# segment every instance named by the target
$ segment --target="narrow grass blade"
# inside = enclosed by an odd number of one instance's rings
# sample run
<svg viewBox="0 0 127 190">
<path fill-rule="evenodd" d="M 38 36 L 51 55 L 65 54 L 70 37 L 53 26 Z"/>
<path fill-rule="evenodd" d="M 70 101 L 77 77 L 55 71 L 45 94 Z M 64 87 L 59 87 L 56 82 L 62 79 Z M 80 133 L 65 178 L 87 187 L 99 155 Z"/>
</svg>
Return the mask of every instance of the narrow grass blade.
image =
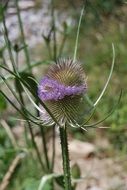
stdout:
<svg viewBox="0 0 127 190">
<path fill-rule="evenodd" d="M 74 54 L 73 58 L 74 62 L 75 62 L 77 54 L 77 50 L 78 46 L 79 35 L 81 24 L 82 18 L 84 13 L 85 7 L 85 6 L 84 4 L 82 11 L 81 9 L 81 14 L 80 15 L 78 27 L 77 32 L 75 44 Z"/>
</svg>

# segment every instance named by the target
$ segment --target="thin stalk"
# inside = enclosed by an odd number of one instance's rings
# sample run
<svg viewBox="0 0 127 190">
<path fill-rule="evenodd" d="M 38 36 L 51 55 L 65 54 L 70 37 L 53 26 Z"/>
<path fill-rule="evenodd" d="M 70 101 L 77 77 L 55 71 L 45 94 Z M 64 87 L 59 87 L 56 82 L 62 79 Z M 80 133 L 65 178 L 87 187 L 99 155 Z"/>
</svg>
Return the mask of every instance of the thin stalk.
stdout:
<svg viewBox="0 0 127 190">
<path fill-rule="evenodd" d="M 74 51 L 74 55 L 73 59 L 75 62 L 77 54 L 78 43 L 80 30 L 82 18 L 84 13 L 85 7 L 85 5 L 84 5 L 82 10 L 81 11 L 81 12 L 78 25 L 77 33 L 76 38 L 75 44 L 74 48 L 75 46 Z"/>
<path fill-rule="evenodd" d="M 3 21 L 4 31 L 4 35 L 6 46 L 7 44 L 8 51 L 12 65 L 14 73 L 15 71 L 16 73 L 16 65 L 13 55 L 11 47 L 11 43 L 9 39 L 7 26 L 6 25 L 5 17 L 3 13 Z"/>
<path fill-rule="evenodd" d="M 16 52 L 16 61 L 17 71 L 19 68 L 19 54 L 20 53 Z"/>
<path fill-rule="evenodd" d="M 62 151 L 63 166 L 64 176 L 64 182 L 65 190 L 72 190 L 71 181 L 70 167 L 69 156 L 68 145 L 67 134 L 66 123 L 65 126 L 59 128 L 60 132 L 61 147 Z"/>
<path fill-rule="evenodd" d="M 52 5 L 51 14 L 52 18 L 53 32 L 53 51 L 54 55 L 53 58 L 55 62 L 57 58 L 57 49 L 56 36 L 56 29 L 55 20 L 54 7 L 54 0 L 51 0 L 51 7 Z"/>
<path fill-rule="evenodd" d="M 20 106 L 23 113 L 26 114 L 26 112 L 24 108 L 24 104 L 25 106 L 22 94 L 20 91 L 20 89 L 18 89 L 18 92 L 21 103 Z M 29 147 L 30 144 L 29 141 L 27 133 L 27 128 L 25 126 L 25 133 L 24 131 L 25 135 L 25 138 L 27 146 Z M 26 120 L 27 122 L 28 125 L 28 120 Z"/>
<path fill-rule="evenodd" d="M 21 38 L 24 48 L 23 47 L 24 51 L 24 52 L 26 59 L 26 63 L 28 67 L 28 70 L 31 71 L 30 60 L 29 53 L 25 39 L 24 29 L 23 26 L 21 17 L 20 12 L 19 5 L 18 4 L 18 0 L 15 0 L 15 4 L 16 6 L 18 19 L 20 31 L 21 31 Z"/>
<path fill-rule="evenodd" d="M 36 151 L 38 158 L 39 161 L 41 165 L 43 171 L 45 171 L 45 167 L 42 161 L 39 150 L 35 141 L 34 136 L 30 122 L 28 120 L 28 125 L 31 136 L 33 145 Z"/>
<path fill-rule="evenodd" d="M 47 171 L 49 174 L 50 169 L 50 165 L 49 161 L 48 152 L 47 148 L 45 135 L 44 126 L 40 124 L 39 126 L 40 130 L 42 143 L 43 147 L 44 155 L 46 166 Z M 40 114 L 38 110 L 36 110 L 38 118 L 40 115 Z M 38 105 L 38 100 L 37 103 Z"/>
<path fill-rule="evenodd" d="M 8 66 L 4 57 L 3 53 L 2 52 L 2 57 L 3 63 L 7 68 Z"/>
<path fill-rule="evenodd" d="M 55 124 L 53 127 L 53 132 L 52 145 L 52 155 L 51 166 L 51 170 L 53 173 L 55 159 L 55 140 L 56 136 L 55 129 Z"/>
<path fill-rule="evenodd" d="M 50 167 L 48 155 L 47 153 L 48 153 L 46 144 L 46 140 L 44 132 L 43 126 L 40 126 L 40 128 L 42 140 L 43 147 L 45 160 L 46 162 L 48 172 L 50 168 Z"/>
<path fill-rule="evenodd" d="M 52 59 L 52 55 L 51 50 L 50 43 L 47 43 L 46 41 L 46 45 L 48 50 L 49 58 Z"/>
</svg>

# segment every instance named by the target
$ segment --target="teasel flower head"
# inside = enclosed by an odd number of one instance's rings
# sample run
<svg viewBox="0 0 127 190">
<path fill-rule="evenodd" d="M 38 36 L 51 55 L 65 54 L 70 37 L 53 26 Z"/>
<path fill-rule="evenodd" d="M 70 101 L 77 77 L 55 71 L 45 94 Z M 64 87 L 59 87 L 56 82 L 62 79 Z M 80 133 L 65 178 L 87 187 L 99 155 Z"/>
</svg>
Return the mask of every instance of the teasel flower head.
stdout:
<svg viewBox="0 0 127 190">
<path fill-rule="evenodd" d="M 85 74 L 81 65 L 78 61 L 74 61 L 70 59 L 59 59 L 57 62 L 50 66 L 48 71 L 47 73 L 41 80 L 38 87 L 38 94 L 39 98 L 43 101 L 57 120 L 59 122 L 62 124 L 66 122 L 74 123 L 78 121 L 81 121 L 82 117 L 82 112 L 84 108 L 83 95 L 86 91 L 87 89 L 86 78 Z M 41 116 L 42 120 L 48 123 L 52 122 L 52 120 L 50 116 L 42 106 L 41 107 L 41 111 L 42 109 Z"/>
</svg>

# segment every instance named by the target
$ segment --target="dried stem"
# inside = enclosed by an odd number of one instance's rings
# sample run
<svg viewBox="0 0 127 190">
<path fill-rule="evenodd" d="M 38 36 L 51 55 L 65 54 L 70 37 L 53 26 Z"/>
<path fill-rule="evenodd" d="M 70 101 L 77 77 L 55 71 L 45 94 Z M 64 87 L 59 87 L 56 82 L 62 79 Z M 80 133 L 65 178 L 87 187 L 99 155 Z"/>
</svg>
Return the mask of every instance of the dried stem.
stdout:
<svg viewBox="0 0 127 190">
<path fill-rule="evenodd" d="M 22 152 L 22 154 L 17 155 L 11 164 L 9 168 L 2 181 L 0 185 L 0 190 L 6 190 L 9 184 L 11 178 L 14 172 L 18 165 L 21 161 L 21 159 L 25 156 Z"/>
</svg>

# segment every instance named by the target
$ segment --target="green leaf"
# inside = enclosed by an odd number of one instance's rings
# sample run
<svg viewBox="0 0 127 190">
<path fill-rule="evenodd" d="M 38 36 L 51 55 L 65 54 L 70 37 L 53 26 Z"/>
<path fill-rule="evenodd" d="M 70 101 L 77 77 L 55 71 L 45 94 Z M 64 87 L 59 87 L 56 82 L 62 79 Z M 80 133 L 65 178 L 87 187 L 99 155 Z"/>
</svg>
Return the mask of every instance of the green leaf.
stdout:
<svg viewBox="0 0 127 190">
<path fill-rule="evenodd" d="M 36 92 L 37 92 L 37 82 L 36 84 L 35 79 L 33 75 L 29 73 L 23 72 L 22 72 L 18 74 L 20 75 L 20 76 L 32 89 L 33 90 Z M 19 79 L 17 77 L 15 80 L 15 84 L 17 91 L 19 91 L 21 93 L 24 91 Z"/>
<path fill-rule="evenodd" d="M 58 185 L 64 188 L 64 176 L 62 174 L 61 176 L 55 177 L 55 181 L 56 181 Z"/>
<path fill-rule="evenodd" d="M 75 179 L 79 179 L 81 176 L 81 172 L 79 167 L 77 163 L 76 163 L 72 166 L 71 171 L 72 177 Z"/>
<path fill-rule="evenodd" d="M 7 104 L 5 99 L 1 93 L 0 94 L 0 111 L 2 111 L 6 109 L 7 108 Z"/>
</svg>

